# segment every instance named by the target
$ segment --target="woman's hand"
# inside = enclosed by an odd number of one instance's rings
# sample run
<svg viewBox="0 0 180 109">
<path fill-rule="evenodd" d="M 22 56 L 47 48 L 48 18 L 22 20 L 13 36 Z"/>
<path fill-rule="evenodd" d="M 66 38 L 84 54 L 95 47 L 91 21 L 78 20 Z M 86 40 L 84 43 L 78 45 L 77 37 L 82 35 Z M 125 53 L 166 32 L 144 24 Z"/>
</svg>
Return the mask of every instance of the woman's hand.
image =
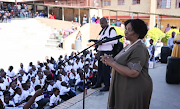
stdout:
<svg viewBox="0 0 180 109">
<path fill-rule="evenodd" d="M 38 89 L 35 93 L 34 96 L 37 97 L 43 94 L 43 90 L 42 89 Z"/>
<path fill-rule="evenodd" d="M 101 61 L 106 65 L 110 65 L 114 60 L 112 56 L 112 55 L 103 54 L 105 55 L 103 56 L 99 56 L 101 57 Z"/>
</svg>

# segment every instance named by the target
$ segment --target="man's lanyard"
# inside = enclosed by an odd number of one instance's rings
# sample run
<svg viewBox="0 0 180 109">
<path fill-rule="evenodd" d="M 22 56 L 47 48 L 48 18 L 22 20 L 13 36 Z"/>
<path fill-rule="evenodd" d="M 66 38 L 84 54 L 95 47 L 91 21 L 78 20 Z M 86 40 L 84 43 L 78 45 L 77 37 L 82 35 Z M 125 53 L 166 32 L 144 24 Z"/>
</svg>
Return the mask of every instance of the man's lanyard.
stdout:
<svg viewBox="0 0 180 109">
<path fill-rule="evenodd" d="M 102 31 L 103 31 L 103 35 L 105 34 L 105 32 L 109 26 L 109 25 L 107 26 L 106 27 L 100 31 L 99 35 L 101 35 Z M 103 30 L 104 30 L 104 31 Z"/>
</svg>

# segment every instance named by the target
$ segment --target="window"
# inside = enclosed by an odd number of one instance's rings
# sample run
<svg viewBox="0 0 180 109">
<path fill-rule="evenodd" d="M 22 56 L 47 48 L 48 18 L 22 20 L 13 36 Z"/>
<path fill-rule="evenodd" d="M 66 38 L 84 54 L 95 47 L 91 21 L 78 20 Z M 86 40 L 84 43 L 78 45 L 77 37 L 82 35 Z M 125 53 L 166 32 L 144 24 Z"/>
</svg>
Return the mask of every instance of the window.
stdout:
<svg viewBox="0 0 180 109">
<path fill-rule="evenodd" d="M 176 8 L 180 8 L 180 0 L 176 0 Z"/>
<path fill-rule="evenodd" d="M 124 5 L 124 0 L 118 0 L 118 5 Z"/>
<path fill-rule="evenodd" d="M 140 0 L 134 0 L 132 1 L 133 3 L 131 4 L 140 4 Z"/>
<path fill-rule="evenodd" d="M 157 8 L 165 9 L 166 8 L 170 8 L 171 6 L 171 0 L 157 0 Z"/>
<path fill-rule="evenodd" d="M 110 6 L 111 4 L 111 0 L 104 0 L 104 6 Z"/>
</svg>

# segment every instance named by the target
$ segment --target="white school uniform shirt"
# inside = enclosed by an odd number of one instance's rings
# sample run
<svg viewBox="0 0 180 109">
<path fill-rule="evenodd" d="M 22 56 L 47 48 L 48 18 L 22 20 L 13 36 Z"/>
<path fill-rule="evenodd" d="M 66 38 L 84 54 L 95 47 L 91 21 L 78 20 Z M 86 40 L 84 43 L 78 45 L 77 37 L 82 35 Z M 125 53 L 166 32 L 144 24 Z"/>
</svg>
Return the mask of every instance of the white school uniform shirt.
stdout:
<svg viewBox="0 0 180 109">
<path fill-rule="evenodd" d="M 23 93 L 20 95 L 16 94 L 14 97 L 14 101 L 15 105 L 16 103 L 20 103 L 22 101 L 26 99 L 23 94 Z"/>
<path fill-rule="evenodd" d="M 6 108 L 7 106 L 11 105 L 15 107 L 15 106 L 14 102 L 10 100 L 8 104 L 5 103 L 3 99 L 3 103 Z"/>
<path fill-rule="evenodd" d="M 103 43 L 103 44 L 98 46 L 98 50 L 101 51 L 112 51 L 113 49 L 114 44 L 117 44 L 118 40 L 114 40 L 109 42 Z M 104 28 L 100 35 L 100 39 L 102 39 L 106 37 L 111 38 L 117 36 L 117 34 L 115 30 L 113 29 L 112 29 L 109 37 L 109 29 L 112 27 L 109 26 L 105 28 Z M 103 34 L 104 32 L 104 36 Z"/>
<path fill-rule="evenodd" d="M 87 54 L 86 57 L 86 59 L 91 59 L 90 54 Z"/>
<path fill-rule="evenodd" d="M 78 64 L 80 63 L 77 64 L 75 61 L 73 67 L 73 68 L 76 72 L 79 67 Z"/>
<path fill-rule="evenodd" d="M 62 66 L 62 68 L 63 68 L 66 73 L 67 71 L 67 67 L 65 66 L 66 67 Z"/>
<path fill-rule="evenodd" d="M 68 92 L 70 91 L 70 87 L 66 88 L 68 87 L 62 86 L 61 85 L 60 95 L 64 95 Z"/>
<path fill-rule="evenodd" d="M 31 85 L 29 89 L 28 90 L 29 94 L 32 94 L 30 93 L 35 92 L 35 90 L 32 85 Z"/>
<path fill-rule="evenodd" d="M 54 83 L 53 88 L 59 88 L 57 89 L 61 90 L 61 82 L 63 81 L 57 80 L 55 84 Z"/>
<path fill-rule="evenodd" d="M 170 37 L 168 40 L 167 45 L 170 47 L 174 46 L 174 42 L 173 44 L 174 38 Z"/>
<path fill-rule="evenodd" d="M 30 95 L 29 91 L 27 90 L 22 90 L 22 94 L 25 99 Z"/>
<path fill-rule="evenodd" d="M 36 67 L 36 69 L 40 68 L 40 65 L 37 64 Z"/>
<path fill-rule="evenodd" d="M 62 75 L 61 77 L 63 82 L 64 80 L 67 84 L 69 80 L 69 79 L 67 75 L 66 76 Z"/>
<path fill-rule="evenodd" d="M 76 86 L 79 82 L 83 82 L 83 80 L 81 80 L 80 78 L 76 80 L 75 84 Z"/>
<path fill-rule="evenodd" d="M 53 91 L 53 86 L 49 84 L 47 88 L 47 90 L 50 91 L 48 92 Z"/>
<path fill-rule="evenodd" d="M 76 79 L 80 79 L 80 75 L 78 74 L 77 73 L 75 79 L 78 80 Z"/>
<path fill-rule="evenodd" d="M 6 87 L 4 83 L 0 83 L 0 86 L 1 90 L 6 90 Z M 0 91 L 0 96 L 3 96 L 3 91 Z"/>
<path fill-rule="evenodd" d="M 30 72 L 27 76 L 27 79 L 30 77 L 31 80 L 31 77 L 35 77 L 35 73 L 34 75 L 33 72 L 31 76 Z"/>
<path fill-rule="evenodd" d="M 36 97 L 35 102 L 36 102 L 44 98 L 44 95 L 39 95 L 41 96 Z"/>
<path fill-rule="evenodd" d="M 25 68 L 19 68 L 17 73 L 19 73 L 20 70 L 22 70 L 26 72 Z"/>
<path fill-rule="evenodd" d="M 50 69 L 54 71 L 55 71 L 54 66 L 54 64 L 50 63 L 49 66 Z"/>
<path fill-rule="evenodd" d="M 75 75 L 71 72 L 69 76 L 69 79 L 75 79 L 76 77 L 76 72 Z"/>
<path fill-rule="evenodd" d="M 28 77 L 24 74 L 22 77 L 22 83 L 25 83 L 27 81 Z"/>
<path fill-rule="evenodd" d="M 34 75 L 38 74 L 37 73 L 36 69 L 34 72 L 32 69 L 32 74 Z"/>
<path fill-rule="evenodd" d="M 39 80 L 39 79 L 40 78 L 36 79 L 35 84 L 43 86 L 45 81 L 44 80 L 43 78 Z M 40 81 L 41 81 L 41 82 L 40 83 Z"/>
<path fill-rule="evenodd" d="M 54 102 L 57 106 L 58 104 L 58 102 L 60 99 L 59 95 L 55 96 L 54 94 L 50 97 L 50 101 L 49 106 L 53 106 L 53 104 Z"/>
<path fill-rule="evenodd" d="M 82 69 L 84 65 L 84 63 L 80 61 L 79 61 L 78 65 L 80 69 L 81 68 Z"/>
<path fill-rule="evenodd" d="M 31 80 L 31 85 L 34 90 L 35 88 L 36 84 L 37 85 L 35 81 L 34 84 Z"/>
<path fill-rule="evenodd" d="M 9 77 L 14 77 L 15 75 L 15 73 L 12 69 L 11 73 L 9 70 L 6 72 Z"/>
<path fill-rule="evenodd" d="M 65 67 L 67 71 L 65 72 L 70 72 L 72 68 L 72 65 L 68 65 Z"/>
<path fill-rule="evenodd" d="M 9 92 L 10 92 L 10 96 L 14 95 L 15 91 L 10 87 Z"/>
<path fill-rule="evenodd" d="M 32 66 L 28 66 L 27 71 L 28 72 L 31 68 L 32 70 Z"/>
<path fill-rule="evenodd" d="M 7 79 L 3 77 L 4 83 L 5 86 L 9 86 L 10 84 Z"/>
<path fill-rule="evenodd" d="M 85 71 L 85 78 L 88 78 L 90 75 L 89 71 L 86 73 Z"/>
</svg>

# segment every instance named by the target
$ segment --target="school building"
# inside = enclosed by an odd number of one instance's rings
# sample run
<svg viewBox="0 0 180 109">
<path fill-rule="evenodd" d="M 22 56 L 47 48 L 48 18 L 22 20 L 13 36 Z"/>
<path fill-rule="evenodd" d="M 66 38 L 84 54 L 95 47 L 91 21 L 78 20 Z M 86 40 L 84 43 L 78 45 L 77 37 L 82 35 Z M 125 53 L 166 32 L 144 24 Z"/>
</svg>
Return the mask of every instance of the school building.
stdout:
<svg viewBox="0 0 180 109">
<path fill-rule="evenodd" d="M 103 16 L 108 17 L 110 13 L 111 19 L 114 19 L 116 22 L 116 19 L 120 19 L 121 21 L 125 21 L 128 19 L 134 18 L 138 18 L 143 20 L 148 23 L 150 28 L 153 28 L 156 24 L 157 23 L 159 28 L 163 31 L 164 31 L 168 23 L 171 26 L 180 27 L 180 17 L 177 16 L 180 16 L 180 0 L 104 0 L 103 3 L 103 8 L 116 9 L 118 9 L 128 11 L 137 11 L 133 13 L 123 12 L 110 12 L 106 10 L 103 10 Z M 148 13 L 155 13 L 160 15 L 151 15 Z"/>
<path fill-rule="evenodd" d="M 58 19 L 62 20 L 71 21 L 73 20 L 76 15 L 79 19 L 79 23 L 82 23 L 82 19 L 85 13 L 88 19 L 88 23 L 93 15 L 101 17 L 103 16 L 108 18 L 111 24 L 113 19 L 116 22 L 117 19 L 120 19 L 121 22 L 133 18 L 138 18 L 144 20 L 149 26 L 149 28 L 153 28 L 156 24 L 163 31 L 164 31 L 168 23 L 171 26 L 180 27 L 180 0 L 1 0 L 7 2 L 23 3 L 34 4 L 35 10 L 36 11 L 46 11 L 49 13 L 54 12 Z"/>
</svg>

